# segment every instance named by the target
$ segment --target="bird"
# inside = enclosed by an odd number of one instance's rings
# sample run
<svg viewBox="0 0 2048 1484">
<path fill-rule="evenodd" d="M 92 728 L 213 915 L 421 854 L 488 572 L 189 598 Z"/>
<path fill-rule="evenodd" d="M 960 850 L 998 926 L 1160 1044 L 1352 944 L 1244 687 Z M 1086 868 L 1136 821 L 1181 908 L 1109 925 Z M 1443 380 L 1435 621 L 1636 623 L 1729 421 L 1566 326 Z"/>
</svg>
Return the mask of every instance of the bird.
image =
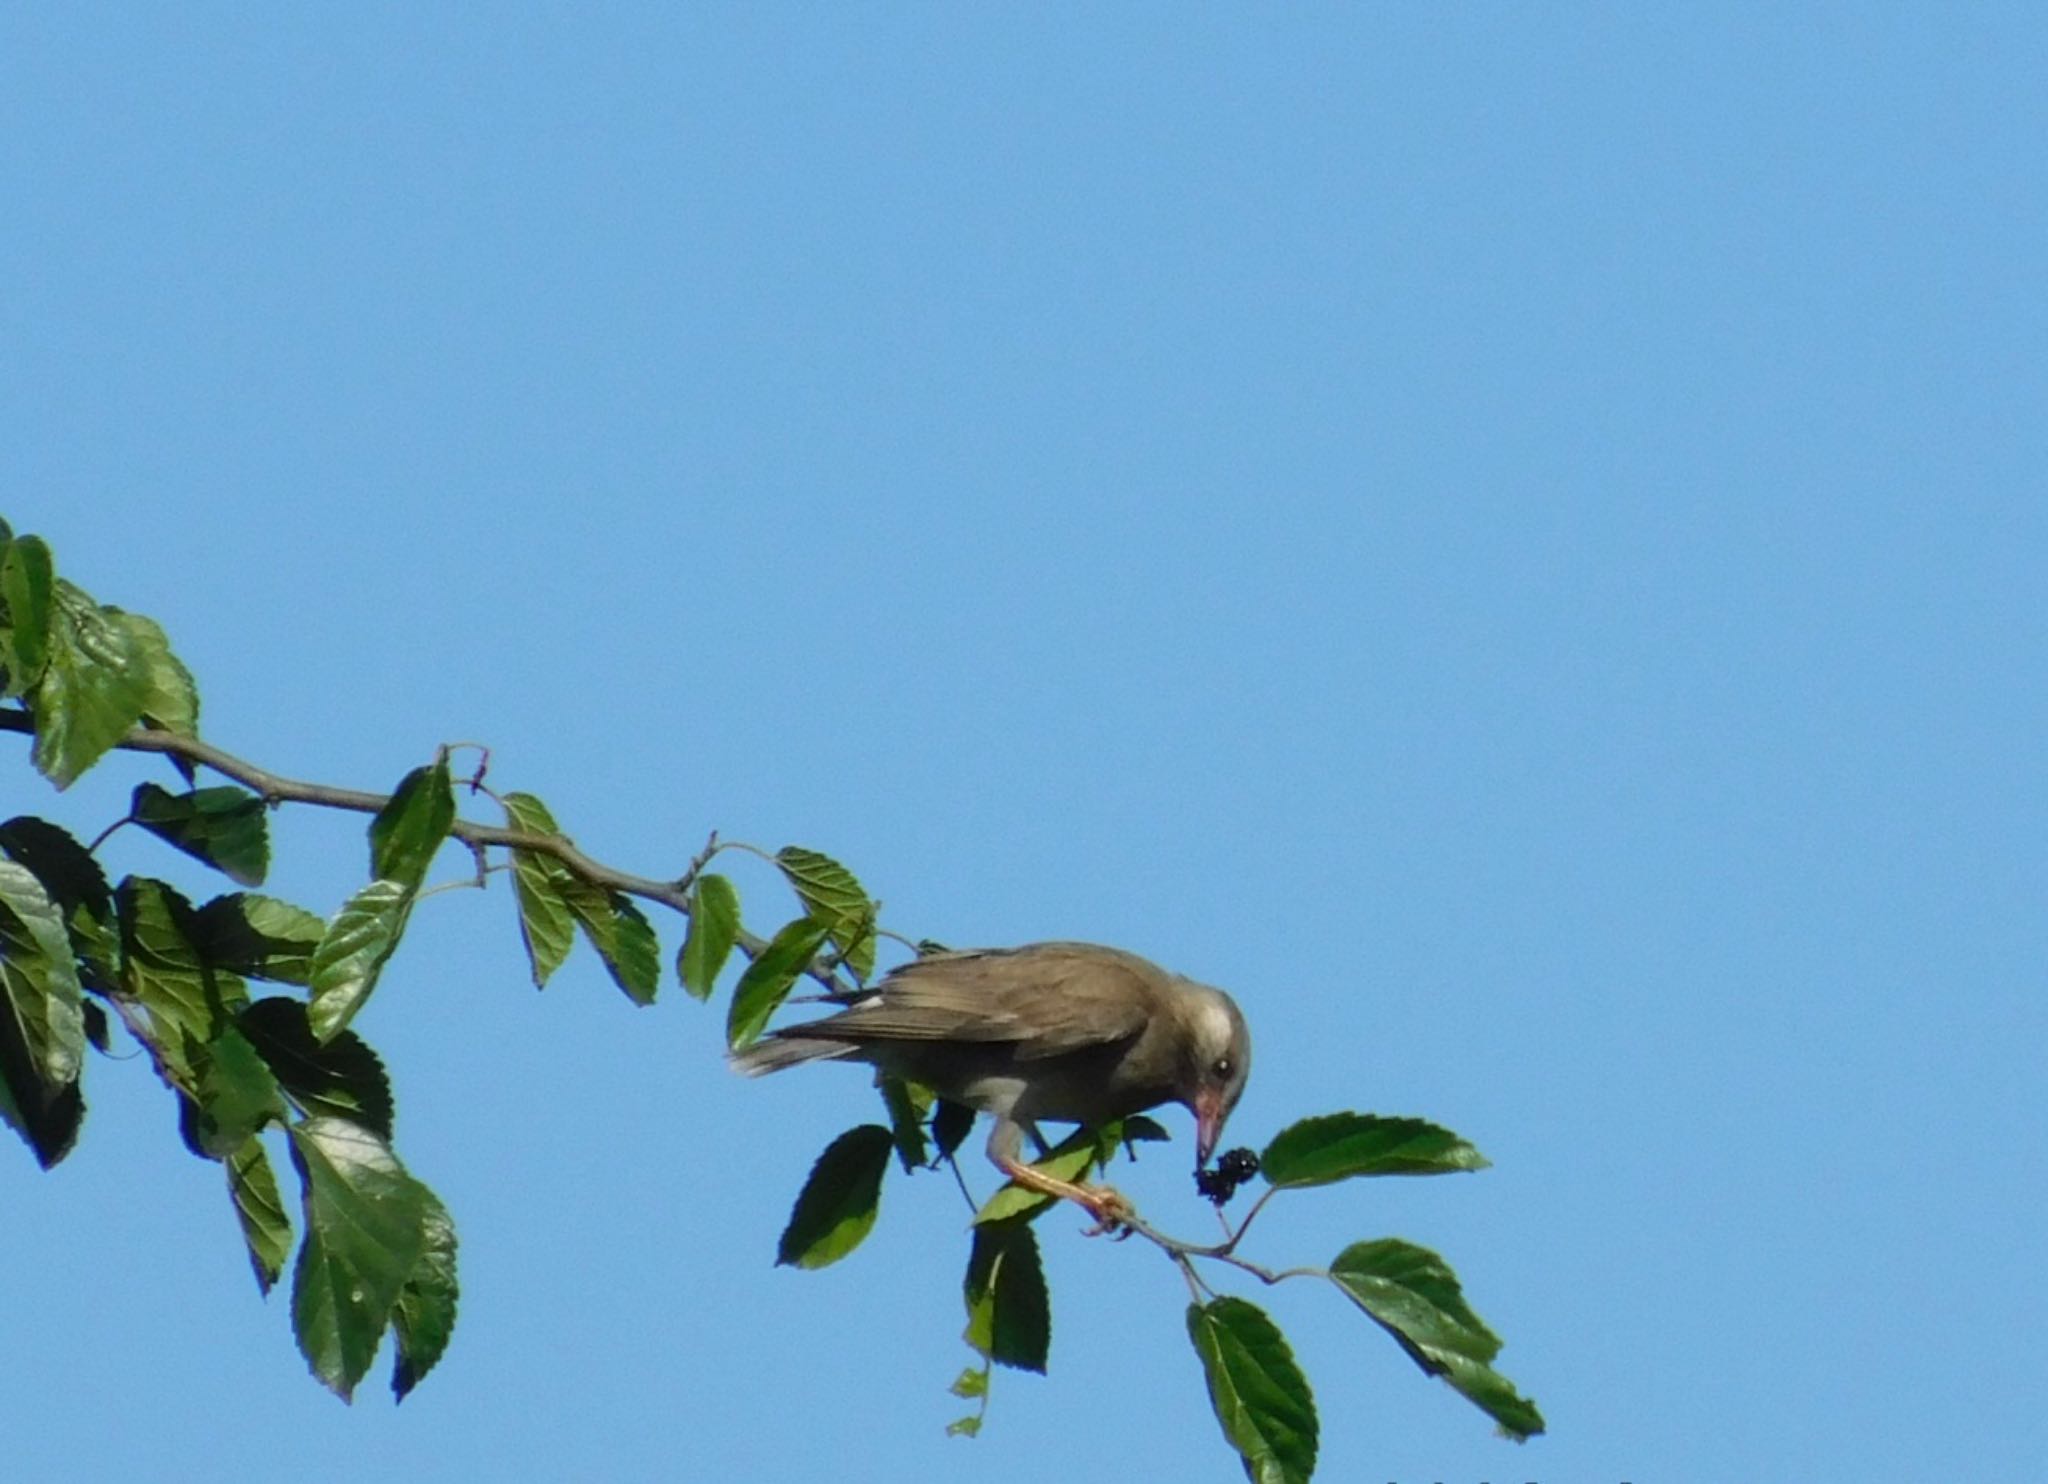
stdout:
<svg viewBox="0 0 2048 1484">
<path fill-rule="evenodd" d="M 1119 1229 L 1135 1213 L 1111 1187 L 1063 1181 L 1020 1159 L 1025 1133 L 1043 1150 L 1039 1119 L 1093 1127 L 1176 1101 L 1191 1110 L 1196 1120 L 1196 1170 L 1203 1169 L 1246 1085 L 1252 1060 L 1248 1026 L 1231 996 L 1124 950 L 1080 942 L 1046 941 L 1016 947 L 934 952 L 897 966 L 870 988 L 830 998 L 845 1007 L 826 1018 L 780 1028 L 730 1057 L 736 1071 L 756 1076 L 819 1060 L 861 1061 L 994 1117 L 986 1154 L 1017 1185 L 1077 1203 L 1096 1218 L 1095 1232 Z"/>
</svg>

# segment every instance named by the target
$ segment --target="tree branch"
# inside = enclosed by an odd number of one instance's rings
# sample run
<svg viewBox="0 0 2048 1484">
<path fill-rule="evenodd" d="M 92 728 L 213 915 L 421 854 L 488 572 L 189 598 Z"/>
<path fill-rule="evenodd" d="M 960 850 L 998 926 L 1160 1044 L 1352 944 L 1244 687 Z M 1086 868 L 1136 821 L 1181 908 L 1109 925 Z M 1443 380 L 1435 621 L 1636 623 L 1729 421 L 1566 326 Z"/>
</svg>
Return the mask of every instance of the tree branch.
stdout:
<svg viewBox="0 0 2048 1484">
<path fill-rule="evenodd" d="M 162 730 L 137 727 L 113 745 L 119 750 L 172 756 L 209 769 L 250 789 L 274 807 L 288 802 L 376 815 L 390 802 L 392 796 L 293 779 L 258 766 L 198 738 Z M 478 851 L 494 846 L 551 856 L 580 878 L 596 886 L 657 903 L 687 918 L 690 914 L 691 886 L 704 861 L 721 845 L 716 836 L 679 881 L 663 881 L 619 870 L 582 853 L 566 836 L 541 834 L 456 818 L 449 835 Z M 22 708 L 0 708 L 0 730 L 34 736 L 34 719 Z M 814 963 L 805 974 L 837 995 L 854 993 L 835 973 Z M 734 945 L 751 960 L 765 950 L 768 941 L 742 928 Z"/>
</svg>

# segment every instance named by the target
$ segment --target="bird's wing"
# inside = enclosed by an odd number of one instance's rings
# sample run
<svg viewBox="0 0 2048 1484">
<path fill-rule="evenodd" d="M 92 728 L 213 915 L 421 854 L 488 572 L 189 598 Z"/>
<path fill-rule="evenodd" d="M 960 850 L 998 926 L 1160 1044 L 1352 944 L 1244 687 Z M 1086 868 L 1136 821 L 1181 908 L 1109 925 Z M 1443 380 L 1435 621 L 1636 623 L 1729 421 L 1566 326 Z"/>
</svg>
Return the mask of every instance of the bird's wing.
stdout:
<svg viewBox="0 0 2048 1484">
<path fill-rule="evenodd" d="M 1158 1003 L 1162 972 L 1137 957 L 1091 946 L 1051 943 L 1017 949 L 935 955 L 906 964 L 885 977 L 873 998 L 825 1020 L 789 1029 L 791 1034 L 845 1041 L 953 1041 L 1013 1044 L 1021 1058 L 1037 1059 L 1125 1040 L 1140 1034 Z"/>
</svg>

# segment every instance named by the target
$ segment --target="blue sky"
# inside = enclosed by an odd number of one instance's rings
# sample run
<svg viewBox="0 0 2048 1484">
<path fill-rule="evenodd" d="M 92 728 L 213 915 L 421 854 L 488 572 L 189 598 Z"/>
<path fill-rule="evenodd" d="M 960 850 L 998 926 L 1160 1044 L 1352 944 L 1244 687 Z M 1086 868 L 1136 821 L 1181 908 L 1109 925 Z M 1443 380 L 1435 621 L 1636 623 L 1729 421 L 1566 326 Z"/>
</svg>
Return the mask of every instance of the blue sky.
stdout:
<svg viewBox="0 0 2048 1484">
<path fill-rule="evenodd" d="M 1126 945 L 1235 992 L 1255 1029 L 1258 1063 L 1232 1132 L 1254 1145 L 1297 1116 L 1346 1108 L 1434 1117 L 1494 1158 L 1479 1177 L 1341 1186 L 1275 1204 L 1257 1248 L 1282 1265 L 1397 1233 L 1449 1256 L 1552 1432 L 1518 1451 L 1325 1291 L 1264 1293 L 1321 1399 L 1325 1479 L 1556 1481 L 2021 1477 L 2038 1463 L 2024 1398 L 2040 1391 L 2044 852 L 2048 135 L 2037 7 L 907 8 L 15 8 L 0 20 L 0 473 L 5 513 L 101 599 L 157 616 L 200 678 L 211 739 L 287 774 L 384 787 L 446 739 L 488 740 L 494 782 L 538 792 L 592 854 L 653 876 L 677 872 L 707 833 L 826 849 L 857 869 L 897 929 L 962 945 L 1072 936 Z M 585 956 L 535 996 L 502 887 L 433 898 L 359 1025 L 395 1072 L 400 1151 L 452 1206 L 463 1236 L 463 1320 L 444 1366 L 395 1411 L 377 1378 L 345 1409 L 304 1375 L 279 1297 L 257 1298 L 213 1170 L 181 1152 L 167 1096 L 140 1062 L 94 1062 L 82 1147 L 51 1176 L 3 1149 L 11 1467 L 34 1479 L 263 1477 L 1230 1479 L 1182 1325 L 1183 1287 L 1156 1255 L 1044 1226 L 1056 1324 L 1049 1378 L 1001 1375 L 984 1437 L 952 1441 L 963 1211 L 943 1176 L 893 1181 L 868 1246 L 819 1275 L 770 1266 L 787 1205 L 817 1149 L 874 1108 L 858 1074 L 829 1069 L 747 1084 L 720 1066 L 721 1017 L 682 998 L 634 1011 Z M 358 821 L 286 812 L 270 890 L 332 911 L 366 870 Z M 95 832 L 156 767 L 127 759 L 56 798 L 22 766 L 7 805 Z M 1183 1115 L 1123 1184 L 1158 1225 L 1199 1231 Z M 212 886 L 131 831 L 108 864 Z M 779 921 L 773 882 L 741 872 L 751 920 Z"/>
</svg>

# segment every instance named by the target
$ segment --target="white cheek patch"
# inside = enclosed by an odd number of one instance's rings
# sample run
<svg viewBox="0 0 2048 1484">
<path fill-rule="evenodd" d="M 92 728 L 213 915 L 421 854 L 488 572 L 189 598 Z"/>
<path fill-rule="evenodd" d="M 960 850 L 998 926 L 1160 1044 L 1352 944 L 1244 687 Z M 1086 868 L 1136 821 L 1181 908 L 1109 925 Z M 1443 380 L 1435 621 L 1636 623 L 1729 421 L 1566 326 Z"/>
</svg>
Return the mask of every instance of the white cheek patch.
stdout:
<svg viewBox="0 0 2048 1484">
<path fill-rule="evenodd" d="M 1204 1044 L 1219 1051 L 1227 1050 L 1233 1041 L 1235 1028 L 1233 1020 L 1224 1005 L 1212 1000 L 1204 1003 L 1199 1016 L 1201 1032 Z"/>
</svg>

